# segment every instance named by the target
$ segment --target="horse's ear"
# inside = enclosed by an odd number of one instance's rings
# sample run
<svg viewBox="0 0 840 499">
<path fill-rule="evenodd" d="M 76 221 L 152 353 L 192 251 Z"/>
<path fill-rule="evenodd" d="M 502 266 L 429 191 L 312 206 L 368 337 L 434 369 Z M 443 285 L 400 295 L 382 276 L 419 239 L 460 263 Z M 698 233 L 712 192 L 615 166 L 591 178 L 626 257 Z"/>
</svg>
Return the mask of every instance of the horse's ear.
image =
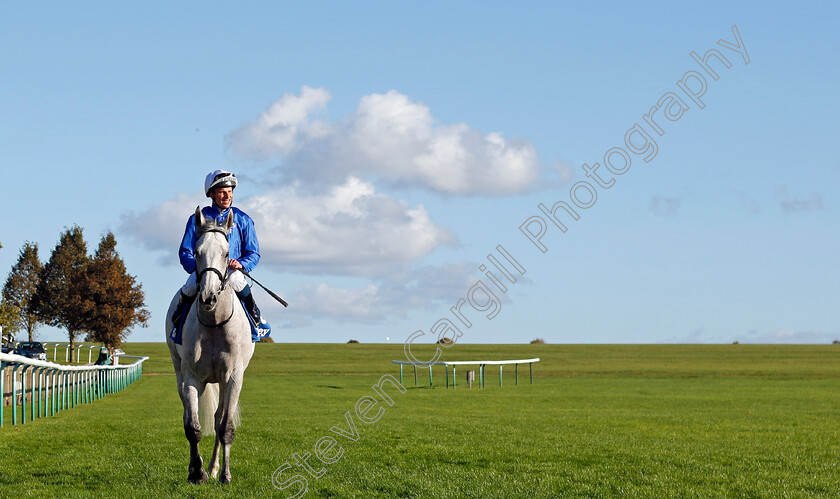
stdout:
<svg viewBox="0 0 840 499">
<path fill-rule="evenodd" d="M 194 219 L 196 226 L 196 227 L 200 227 L 204 225 L 205 224 L 205 220 L 201 211 L 200 206 L 197 206 L 195 214 Z"/>
<path fill-rule="evenodd" d="M 228 215 L 225 220 L 224 225 L 225 229 L 229 231 L 233 226 L 234 224 L 233 210 L 230 210 L 229 214 Z"/>
</svg>

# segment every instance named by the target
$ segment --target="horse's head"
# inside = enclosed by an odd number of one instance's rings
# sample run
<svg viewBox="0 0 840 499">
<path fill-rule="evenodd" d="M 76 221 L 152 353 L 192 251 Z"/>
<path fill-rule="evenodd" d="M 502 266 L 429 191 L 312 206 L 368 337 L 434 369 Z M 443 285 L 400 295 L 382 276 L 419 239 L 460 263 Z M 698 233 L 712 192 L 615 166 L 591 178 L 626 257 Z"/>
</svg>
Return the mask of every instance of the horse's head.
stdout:
<svg viewBox="0 0 840 499">
<path fill-rule="evenodd" d="M 229 246 L 227 234 L 233 225 L 233 212 L 229 213 L 224 222 L 220 225 L 213 220 L 206 220 L 198 206 L 195 215 L 196 233 L 198 237 L 195 250 L 197 278 L 199 289 L 199 303 L 207 312 L 214 309 L 219 296 L 225 287 L 229 260 Z"/>
</svg>

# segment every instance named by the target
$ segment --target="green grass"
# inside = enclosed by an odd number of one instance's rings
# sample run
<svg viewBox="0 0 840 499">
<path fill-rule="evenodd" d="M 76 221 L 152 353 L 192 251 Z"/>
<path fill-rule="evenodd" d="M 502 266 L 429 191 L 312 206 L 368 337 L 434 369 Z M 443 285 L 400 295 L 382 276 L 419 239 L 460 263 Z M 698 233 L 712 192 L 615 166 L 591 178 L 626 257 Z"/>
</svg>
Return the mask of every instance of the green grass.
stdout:
<svg viewBox="0 0 840 499">
<path fill-rule="evenodd" d="M 840 348 L 835 346 L 669 345 L 456 345 L 444 353 L 445 360 L 537 358 L 534 386 L 527 383 L 527 367 L 520 371 L 520 386 L 513 386 L 513 367 L 505 368 L 504 387 L 498 387 L 498 371 L 489 367 L 485 390 L 463 388 L 465 368 L 459 369 L 459 389 L 445 390 L 442 366 L 434 372 L 435 388 L 429 388 L 426 375 L 415 388 L 412 369 L 405 369 L 406 394 L 388 390 L 395 402 L 378 422 L 367 425 L 355 419 L 360 438 L 355 443 L 329 432 L 332 425 L 347 427 L 344 416 L 362 395 L 375 395 L 371 387 L 384 374 L 398 375 L 399 369 L 389 361 L 402 358 L 402 345 L 326 345 L 260 344 L 248 371 L 242 397 L 244 425 L 238 429 L 232 452 L 232 485 L 186 483 L 188 449 L 182 427 L 180 405 L 167 349 L 164 344 L 128 344 L 128 354 L 149 355 L 142 379 L 125 391 L 27 425 L 0 429 L 0 492 L 3 496 L 74 497 L 123 496 L 252 497 L 292 495 L 272 487 L 271 476 L 277 467 L 312 449 L 321 436 L 334 435 L 345 452 L 338 462 L 326 466 L 310 456 L 310 465 L 327 470 L 320 479 L 307 476 L 310 497 L 838 497 L 840 446 Z M 207 460 L 212 443 L 204 439 L 201 452 Z M 417 350 L 416 357 L 430 356 L 430 351 Z"/>
</svg>

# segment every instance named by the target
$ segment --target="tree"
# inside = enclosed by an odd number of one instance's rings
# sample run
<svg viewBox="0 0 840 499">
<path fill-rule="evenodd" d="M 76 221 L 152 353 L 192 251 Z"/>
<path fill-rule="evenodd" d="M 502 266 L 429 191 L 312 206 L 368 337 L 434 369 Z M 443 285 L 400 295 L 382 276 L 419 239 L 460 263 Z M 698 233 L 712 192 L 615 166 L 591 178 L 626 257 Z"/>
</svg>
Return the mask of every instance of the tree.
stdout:
<svg viewBox="0 0 840 499">
<path fill-rule="evenodd" d="M 4 300 L 0 304 L 0 328 L 2 328 L 3 337 L 1 342 L 5 344 L 5 338 L 16 332 L 16 327 L 15 318 L 18 312 L 13 307 Z M 0 250 L 3 247 L 0 241 Z"/>
<path fill-rule="evenodd" d="M 4 340 L 3 343 L 5 343 L 5 339 L 13 337 L 18 332 L 20 328 L 17 323 L 18 313 L 18 309 L 6 300 L 2 300 L 0 303 L 0 329 L 1 327 Z"/>
<path fill-rule="evenodd" d="M 117 348 L 127 336 L 131 327 L 138 324 L 146 328 L 150 314 L 145 308 L 144 295 L 141 285 L 137 284 L 135 278 L 128 274 L 124 263 L 116 251 L 116 240 L 112 232 L 108 232 L 101 240 L 94 256 L 83 275 L 82 281 L 83 293 L 80 306 L 84 322 L 84 328 L 89 334 L 91 340 L 102 343 L 110 349 Z"/>
<path fill-rule="evenodd" d="M 25 330 L 28 334 L 29 341 L 34 341 L 35 331 L 42 321 L 38 317 L 35 313 L 32 306 L 32 298 L 39 282 L 42 265 L 38 256 L 38 244 L 26 242 L 20 251 L 18 260 L 10 272 L 2 291 L 2 296 L 5 302 L 17 309 L 16 325 L 18 330 Z"/>
<path fill-rule="evenodd" d="M 70 361 L 74 362 L 75 338 L 78 333 L 84 330 L 84 318 L 78 303 L 83 294 L 83 277 L 90 260 L 88 256 L 82 229 L 76 225 L 61 234 L 59 241 L 42 270 L 41 277 L 32 300 L 33 309 L 40 320 L 54 327 L 65 327 L 68 332 L 71 356 Z"/>
</svg>

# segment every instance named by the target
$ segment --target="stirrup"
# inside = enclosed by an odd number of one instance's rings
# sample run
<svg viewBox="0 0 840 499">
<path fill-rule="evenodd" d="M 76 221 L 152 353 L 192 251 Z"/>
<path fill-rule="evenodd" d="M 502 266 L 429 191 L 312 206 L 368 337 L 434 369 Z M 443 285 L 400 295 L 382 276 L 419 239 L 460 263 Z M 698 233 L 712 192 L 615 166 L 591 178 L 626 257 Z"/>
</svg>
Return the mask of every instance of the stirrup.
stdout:
<svg viewBox="0 0 840 499">
<path fill-rule="evenodd" d="M 260 314 L 251 314 L 251 318 L 254 323 L 256 328 L 262 330 L 271 331 L 271 328 L 267 321 L 263 318 L 262 318 Z"/>
</svg>

